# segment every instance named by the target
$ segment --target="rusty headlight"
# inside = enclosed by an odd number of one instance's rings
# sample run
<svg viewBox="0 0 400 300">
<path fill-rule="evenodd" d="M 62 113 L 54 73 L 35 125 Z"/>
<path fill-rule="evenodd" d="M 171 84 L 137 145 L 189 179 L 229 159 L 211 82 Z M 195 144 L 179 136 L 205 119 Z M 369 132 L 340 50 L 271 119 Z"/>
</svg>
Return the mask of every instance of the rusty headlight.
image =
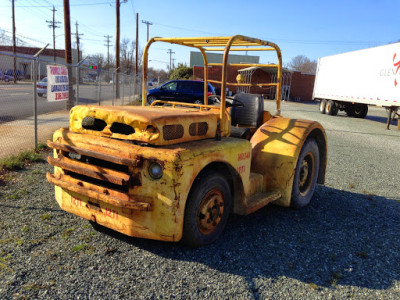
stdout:
<svg viewBox="0 0 400 300">
<path fill-rule="evenodd" d="M 156 162 L 152 162 L 149 166 L 148 171 L 150 175 L 153 179 L 159 179 L 161 178 L 163 174 L 163 170 L 162 166 L 158 163 Z"/>
</svg>

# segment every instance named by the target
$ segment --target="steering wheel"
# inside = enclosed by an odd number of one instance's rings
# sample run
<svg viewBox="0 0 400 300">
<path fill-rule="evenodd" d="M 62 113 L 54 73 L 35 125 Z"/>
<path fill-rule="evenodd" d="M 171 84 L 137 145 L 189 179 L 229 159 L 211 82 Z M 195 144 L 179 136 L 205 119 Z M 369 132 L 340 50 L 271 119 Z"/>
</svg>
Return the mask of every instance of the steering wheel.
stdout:
<svg viewBox="0 0 400 300">
<path fill-rule="evenodd" d="M 226 107 L 245 107 L 245 104 L 241 101 L 237 99 L 232 97 L 226 96 Z M 210 98 L 216 102 L 217 103 L 221 103 L 221 97 L 218 95 L 212 95 L 207 98 Z"/>
</svg>

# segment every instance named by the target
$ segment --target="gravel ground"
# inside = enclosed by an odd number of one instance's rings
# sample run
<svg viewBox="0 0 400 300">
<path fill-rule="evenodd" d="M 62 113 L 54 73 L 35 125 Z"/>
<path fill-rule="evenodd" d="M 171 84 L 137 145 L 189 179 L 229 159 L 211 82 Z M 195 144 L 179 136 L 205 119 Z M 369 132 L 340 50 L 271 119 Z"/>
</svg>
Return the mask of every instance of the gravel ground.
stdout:
<svg viewBox="0 0 400 300">
<path fill-rule="evenodd" d="M 312 204 L 302 210 L 292 210 L 270 205 L 249 216 L 232 216 L 222 237 L 212 245 L 197 249 L 190 249 L 178 244 L 130 238 L 109 230 L 95 231 L 86 220 L 63 212 L 54 200 L 53 188 L 45 179 L 45 173 L 52 168 L 46 163 L 36 164 L 26 170 L 7 174 L 8 183 L 0 188 L 0 299 L 42 298 L 53 299 L 190 298 L 231 299 L 400 299 L 400 192 L 398 188 L 400 136 L 400 132 L 393 125 L 390 131 L 385 130 L 384 109 L 370 107 L 370 116 L 363 120 L 348 118 L 341 114 L 335 117 L 318 114 L 318 106 L 294 103 L 283 103 L 283 116 L 319 120 L 326 129 L 329 145 L 329 156 L 326 185 L 318 186 Z"/>
</svg>

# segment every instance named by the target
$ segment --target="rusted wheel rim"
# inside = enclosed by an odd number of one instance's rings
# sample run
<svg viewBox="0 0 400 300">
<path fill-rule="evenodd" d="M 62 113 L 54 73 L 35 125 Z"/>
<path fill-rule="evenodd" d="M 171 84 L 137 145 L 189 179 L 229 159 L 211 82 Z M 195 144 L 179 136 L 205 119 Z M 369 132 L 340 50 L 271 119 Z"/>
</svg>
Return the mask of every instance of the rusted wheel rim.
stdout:
<svg viewBox="0 0 400 300">
<path fill-rule="evenodd" d="M 304 157 L 300 167 L 299 178 L 299 190 L 301 195 L 304 196 L 307 194 L 311 187 L 313 178 L 314 176 L 314 171 L 315 159 L 313 153 L 309 152 L 304 156 Z"/>
<path fill-rule="evenodd" d="M 224 211 L 224 198 L 220 190 L 214 189 L 208 192 L 203 199 L 200 204 L 197 215 L 197 222 L 198 228 L 202 234 L 209 234 L 213 232 L 218 226 L 222 219 Z"/>
</svg>

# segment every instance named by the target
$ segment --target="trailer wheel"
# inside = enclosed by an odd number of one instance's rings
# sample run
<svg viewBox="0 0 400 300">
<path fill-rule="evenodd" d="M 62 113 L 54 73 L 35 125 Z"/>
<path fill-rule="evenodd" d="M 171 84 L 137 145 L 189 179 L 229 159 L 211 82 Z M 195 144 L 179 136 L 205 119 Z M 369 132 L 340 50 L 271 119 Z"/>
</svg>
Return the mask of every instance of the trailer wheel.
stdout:
<svg viewBox="0 0 400 300">
<path fill-rule="evenodd" d="M 314 193 L 317 181 L 319 170 L 320 163 L 319 150 L 317 143 L 314 139 L 308 139 L 303 146 L 298 159 L 295 171 L 294 179 L 293 183 L 291 203 L 291 207 L 298 209 L 302 208 L 309 204 Z"/>
<path fill-rule="evenodd" d="M 357 118 L 365 118 L 368 112 L 368 105 L 364 104 L 357 103 L 353 105 L 355 106 L 354 107 L 353 116 Z"/>
<path fill-rule="evenodd" d="M 352 117 L 354 117 L 354 105 L 350 103 L 348 103 L 345 105 L 345 109 L 344 109 L 347 115 L 347 116 Z"/>
<path fill-rule="evenodd" d="M 321 101 L 320 99 L 319 106 L 320 113 L 325 114 L 325 109 L 327 101 L 324 99 L 322 99 Z"/>
<path fill-rule="evenodd" d="M 231 205 L 231 198 L 230 187 L 226 179 L 218 173 L 214 172 L 208 172 L 198 180 L 196 180 L 189 195 L 185 210 L 183 233 L 182 241 L 187 245 L 195 247 L 207 245 L 215 241 L 221 234 L 227 222 L 229 216 Z"/>
<path fill-rule="evenodd" d="M 337 115 L 338 111 L 338 107 L 336 102 L 332 100 L 328 100 L 325 107 L 325 112 L 326 114 L 334 116 Z"/>
</svg>

